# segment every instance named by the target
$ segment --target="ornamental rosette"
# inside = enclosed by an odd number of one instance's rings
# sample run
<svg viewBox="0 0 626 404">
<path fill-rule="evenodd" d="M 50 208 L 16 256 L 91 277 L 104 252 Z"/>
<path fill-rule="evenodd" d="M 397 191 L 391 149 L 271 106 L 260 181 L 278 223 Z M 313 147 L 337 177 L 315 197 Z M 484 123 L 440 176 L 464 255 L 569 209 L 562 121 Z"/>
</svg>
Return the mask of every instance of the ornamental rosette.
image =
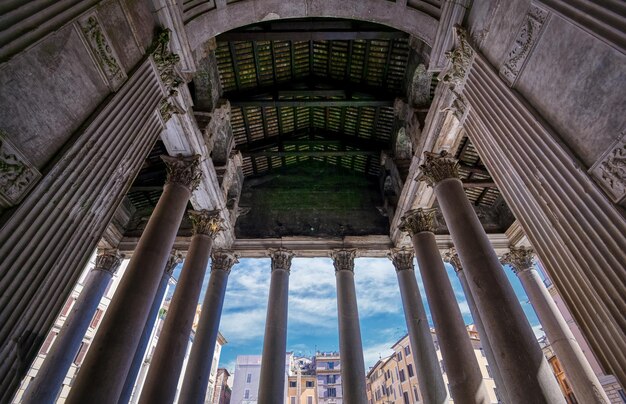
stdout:
<svg viewBox="0 0 626 404">
<path fill-rule="evenodd" d="M 173 249 L 171 252 L 165 267 L 165 272 L 169 275 L 171 276 L 176 266 L 183 261 L 183 257 L 182 253 L 177 250 Z"/>
<path fill-rule="evenodd" d="M 460 259 L 457 252 L 456 252 L 455 248 L 450 248 L 449 250 L 442 253 L 442 258 L 444 262 L 449 263 L 450 263 L 456 272 L 462 271 L 463 269 Z"/>
<path fill-rule="evenodd" d="M 201 234 L 210 236 L 211 238 L 215 238 L 219 232 L 225 229 L 224 221 L 220 216 L 219 211 L 215 210 L 214 211 L 204 210 L 199 211 L 191 210 L 188 212 L 193 228 L 193 234 L 196 235 Z"/>
<path fill-rule="evenodd" d="M 512 269 L 515 274 L 534 268 L 534 250 L 531 248 L 521 247 L 517 248 L 512 246 L 509 247 L 509 252 L 503 255 L 500 260 L 501 263 L 510 265 Z"/>
<path fill-rule="evenodd" d="M 271 259 L 271 268 L 272 272 L 275 270 L 280 269 L 290 271 L 291 263 L 295 253 L 292 251 L 281 247 L 276 249 L 269 249 L 269 255 Z"/>
<path fill-rule="evenodd" d="M 432 208 L 418 208 L 406 212 L 404 216 L 402 216 L 399 227 L 400 230 L 407 232 L 412 235 L 422 232 L 434 232 L 436 228 L 435 217 L 436 209 Z"/>
<path fill-rule="evenodd" d="M 108 272 L 113 275 L 119 268 L 124 257 L 124 255 L 120 253 L 118 249 L 106 249 L 104 250 L 100 250 L 97 255 L 96 260 L 95 270 L 100 270 Z"/>
<path fill-rule="evenodd" d="M 414 262 L 413 264 L 414 256 L 414 249 L 406 247 L 402 247 L 398 248 L 391 249 L 387 256 L 392 262 L 396 270 L 396 271 L 407 270 L 414 270 Z"/>
<path fill-rule="evenodd" d="M 236 253 L 230 250 L 216 249 L 212 254 L 211 271 L 219 270 L 224 272 L 230 273 L 231 269 L 234 264 L 239 263 L 238 259 L 239 257 Z"/>
<path fill-rule="evenodd" d="M 423 164 L 420 165 L 421 173 L 416 180 L 420 181 L 424 181 L 432 187 L 441 181 L 450 178 L 459 178 L 458 167 L 459 169 L 459 164 L 458 160 L 454 158 L 446 151 L 441 151 L 440 153 L 424 152 Z"/>
<path fill-rule="evenodd" d="M 336 272 L 344 270 L 354 271 L 354 260 L 357 253 L 357 249 L 339 249 L 333 250 L 330 254 L 330 256 L 333 260 L 334 267 Z"/>
<path fill-rule="evenodd" d="M 186 187 L 191 191 L 195 190 L 201 181 L 202 175 L 200 168 L 200 155 L 186 156 L 180 154 L 176 157 L 167 156 L 165 155 L 160 157 L 166 165 L 167 177 L 165 184 L 175 183 L 180 184 Z"/>
</svg>

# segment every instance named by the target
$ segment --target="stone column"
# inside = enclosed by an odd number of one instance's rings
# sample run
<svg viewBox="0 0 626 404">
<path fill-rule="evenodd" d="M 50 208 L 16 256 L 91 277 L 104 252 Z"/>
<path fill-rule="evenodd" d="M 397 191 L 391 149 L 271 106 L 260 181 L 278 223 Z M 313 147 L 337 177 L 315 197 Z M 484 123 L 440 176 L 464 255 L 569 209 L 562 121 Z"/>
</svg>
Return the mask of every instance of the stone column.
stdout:
<svg viewBox="0 0 626 404">
<path fill-rule="evenodd" d="M 424 164 L 419 167 L 422 173 L 419 179 L 426 181 L 433 187 L 447 226 L 462 263 L 469 288 L 473 296 L 501 374 L 511 404 L 521 403 L 565 403 L 564 399 L 558 385 L 535 337 L 531 327 L 511 286 L 501 268 L 500 263 L 480 222 L 464 191 L 462 183 L 458 176 L 458 161 L 450 156 L 445 151 L 438 154 L 425 152 Z"/>
<path fill-rule="evenodd" d="M 204 403 L 209 381 L 212 364 L 226 288 L 229 274 L 233 265 L 238 262 L 238 257 L 233 251 L 219 250 L 213 253 L 210 279 L 203 303 L 202 310 L 186 369 L 180 395 L 179 402 L 189 404 L 195 403 L 200 404 Z"/>
<path fill-rule="evenodd" d="M 96 265 L 89 273 L 79 296 L 44 361 L 35 378 L 31 383 L 22 402 L 36 404 L 54 402 L 61 387 L 64 379 L 80 347 L 82 341 L 99 304 L 110 281 L 120 265 L 123 257 L 118 250 L 105 250 L 97 252 Z"/>
<path fill-rule="evenodd" d="M 504 403 L 508 403 L 506 388 L 502 380 L 498 366 L 494 356 L 479 313 L 476 308 L 474 299 L 469 288 L 460 259 L 454 248 L 452 248 L 441 255 L 443 260 L 451 264 L 455 271 L 459 279 L 473 319 L 479 334 L 482 347 L 486 357 L 500 397 Z"/>
<path fill-rule="evenodd" d="M 288 292 L 290 269 L 291 263 L 294 253 L 286 249 L 281 248 L 270 250 L 271 264 L 271 279 L 267 311 L 258 396 L 258 404 L 284 403 L 285 385 L 286 343 L 287 337 Z"/>
<path fill-rule="evenodd" d="M 163 303 L 163 299 L 166 292 L 169 281 L 177 264 L 182 262 L 182 254 L 173 249 L 164 270 L 163 275 L 150 311 L 147 323 L 144 327 L 138 348 L 135 353 L 131 367 L 127 376 L 126 381 L 118 402 L 120 404 L 125 404 L 129 402 L 135 385 L 137 381 L 137 377 L 141 368 L 152 332 L 158 316 L 159 311 Z"/>
<path fill-rule="evenodd" d="M 435 209 L 419 209 L 406 212 L 401 221 L 400 229 L 409 233 L 411 237 L 425 289 L 430 309 L 448 377 L 450 392 L 455 403 L 487 403 L 491 401 L 484 385 L 482 374 L 478 365 L 470 339 L 437 245 L 434 233 L 435 225 L 434 221 Z"/>
<path fill-rule="evenodd" d="M 501 260 L 503 264 L 509 264 L 514 272 L 520 280 L 539 319 L 549 341 L 558 359 L 563 366 L 565 374 L 578 402 L 583 403 L 593 403 L 602 404 L 610 402 L 600 382 L 595 374 L 562 314 L 550 294 L 533 264 L 534 250 L 527 248 L 516 248 L 511 245 L 509 253 L 504 254 Z"/>
<path fill-rule="evenodd" d="M 178 383 L 188 345 L 194 318 L 214 239 L 223 228 L 223 223 L 218 211 L 190 211 L 189 216 L 193 226 L 193 234 L 185 261 L 160 334 L 158 343 L 140 396 L 139 403 L 144 404 L 160 402 L 170 403 L 174 401 Z"/>
<path fill-rule="evenodd" d="M 102 403 L 116 403 L 119 398 L 148 318 L 158 287 L 162 278 L 162 272 L 168 260 L 175 238 L 192 191 L 199 183 L 201 174 L 198 168 L 201 156 L 177 157 L 163 156 L 167 170 L 167 179 L 161 196 L 139 241 L 121 282 L 82 365 L 79 373 L 68 397 L 67 404 L 82 404 L 87 402 Z"/>
<path fill-rule="evenodd" d="M 439 363 L 425 310 L 416 280 L 413 261 L 414 253 L 412 249 L 404 247 L 391 250 L 388 256 L 392 261 L 396 270 L 410 342 L 414 364 L 421 393 L 425 404 L 448 403 L 448 396 Z"/>
<path fill-rule="evenodd" d="M 331 252 L 335 269 L 337 288 L 337 294 L 339 337 L 343 399 L 346 404 L 355 404 L 367 403 L 365 369 L 360 328 L 354 277 L 354 259 L 356 255 L 356 249 L 341 249 Z"/>
</svg>

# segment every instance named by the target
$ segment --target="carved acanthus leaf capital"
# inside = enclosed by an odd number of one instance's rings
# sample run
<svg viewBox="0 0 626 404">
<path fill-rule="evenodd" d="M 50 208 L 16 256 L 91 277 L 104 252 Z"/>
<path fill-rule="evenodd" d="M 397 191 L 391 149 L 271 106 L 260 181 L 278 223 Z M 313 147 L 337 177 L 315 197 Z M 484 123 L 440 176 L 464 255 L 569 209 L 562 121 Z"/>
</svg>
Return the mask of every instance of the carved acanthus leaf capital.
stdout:
<svg viewBox="0 0 626 404">
<path fill-rule="evenodd" d="M 185 82 L 178 73 L 176 69 L 176 65 L 180 61 L 180 57 L 170 51 L 168 46 L 170 38 L 170 29 L 161 29 L 157 34 L 156 38 L 149 50 L 149 52 L 152 56 L 159 73 L 162 82 L 165 86 L 168 92 L 168 95 L 177 96 L 177 88 Z"/>
<path fill-rule="evenodd" d="M 414 265 L 413 261 L 414 257 L 414 249 L 407 247 L 402 247 L 398 248 L 391 249 L 387 256 L 392 262 L 396 270 L 396 271 L 407 270 L 414 270 Z"/>
<path fill-rule="evenodd" d="M 191 209 L 188 213 L 193 227 L 193 234 L 195 235 L 200 234 L 209 236 L 215 238 L 219 232 L 225 229 L 225 222 L 220 216 L 220 212 L 216 210 L 212 211 L 206 210 L 197 211 Z"/>
<path fill-rule="evenodd" d="M 357 249 L 339 249 L 333 250 L 330 254 L 330 256 L 333 260 L 334 267 L 336 272 L 344 270 L 354 271 L 354 260 L 357 253 Z"/>
<path fill-rule="evenodd" d="M 229 250 L 217 249 L 212 254 L 211 271 L 219 270 L 224 271 L 228 273 L 231 271 L 233 265 L 240 262 L 238 260 L 239 256 L 233 251 Z"/>
<path fill-rule="evenodd" d="M 434 232 L 436 228 L 435 217 L 436 213 L 436 209 L 432 208 L 418 208 L 406 212 L 404 216 L 402 216 L 399 227 L 400 230 L 407 232 L 411 235 L 426 231 L 429 232 Z"/>
<path fill-rule="evenodd" d="M 159 107 L 159 112 L 165 123 L 175 114 L 182 114 L 185 112 L 172 102 L 166 98 L 161 100 Z"/>
<path fill-rule="evenodd" d="M 419 181 L 425 181 L 429 185 L 433 187 L 439 182 L 445 179 L 452 178 L 459 178 L 458 168 L 459 166 L 458 160 L 454 158 L 446 151 L 441 151 L 440 153 L 424 152 L 423 162 L 420 166 L 421 172 L 417 179 Z"/>
<path fill-rule="evenodd" d="M 457 252 L 455 248 L 450 248 L 450 249 L 442 253 L 442 258 L 444 262 L 450 263 L 456 272 L 462 271 L 463 269 L 460 259 Z"/>
<path fill-rule="evenodd" d="M 445 53 L 446 57 L 449 61 L 449 65 L 443 74 L 441 74 L 439 80 L 449 85 L 454 89 L 463 85 L 472 62 L 474 52 L 468 41 L 468 35 L 466 30 L 458 25 L 454 26 L 458 46 L 453 50 Z"/>
<path fill-rule="evenodd" d="M 96 259 L 96 264 L 94 270 L 99 270 L 103 271 L 108 272 L 112 275 L 116 273 L 120 266 L 124 256 L 118 249 L 107 249 L 98 251 Z"/>
<path fill-rule="evenodd" d="M 199 185 L 202 175 L 200 168 L 200 155 L 186 156 L 180 154 L 176 157 L 166 156 L 161 156 L 161 159 L 165 162 L 167 174 L 166 184 L 173 183 L 180 184 L 188 188 L 192 191 Z"/>
<path fill-rule="evenodd" d="M 164 272 L 171 276 L 173 272 L 177 265 L 183 261 L 183 257 L 182 253 L 177 250 L 173 249 L 171 252 L 165 267 L 165 271 Z"/>
<path fill-rule="evenodd" d="M 502 264 L 506 264 L 510 265 L 512 269 L 515 274 L 534 268 L 534 250 L 531 248 L 521 247 L 517 248 L 512 246 L 509 247 L 509 252 L 503 255 L 500 260 Z"/>
<path fill-rule="evenodd" d="M 296 254 L 292 251 L 281 247 L 276 249 L 269 249 L 268 254 L 271 259 L 271 270 L 273 271 L 277 269 L 287 270 L 289 272 L 290 270 L 292 259 Z"/>
</svg>

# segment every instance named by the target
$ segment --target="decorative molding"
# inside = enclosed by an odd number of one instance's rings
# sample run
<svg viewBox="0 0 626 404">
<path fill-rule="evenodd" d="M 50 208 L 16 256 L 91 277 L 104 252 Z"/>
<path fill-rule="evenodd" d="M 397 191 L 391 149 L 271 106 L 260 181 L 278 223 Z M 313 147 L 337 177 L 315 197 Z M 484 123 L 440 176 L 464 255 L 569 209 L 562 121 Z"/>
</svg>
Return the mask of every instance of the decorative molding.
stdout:
<svg viewBox="0 0 626 404">
<path fill-rule="evenodd" d="M 96 264 L 93 270 L 99 270 L 107 272 L 112 275 L 116 273 L 120 266 L 124 256 L 118 249 L 106 249 L 98 252 L 96 259 Z"/>
<path fill-rule="evenodd" d="M 596 162 L 588 171 L 595 180 L 605 191 L 615 203 L 622 203 L 626 202 L 626 131 L 621 133 L 621 138 L 614 142 L 609 148 Z"/>
<path fill-rule="evenodd" d="M 440 181 L 450 178 L 459 178 L 458 170 L 459 166 L 458 160 L 452 157 L 448 152 L 444 150 L 439 153 L 428 152 L 424 152 L 423 163 L 419 166 L 421 170 L 421 174 L 417 178 L 418 181 L 424 181 L 433 188 Z"/>
<path fill-rule="evenodd" d="M 111 41 L 102 27 L 95 13 L 87 17 L 80 20 L 78 24 L 85 40 L 92 52 L 95 60 L 101 71 L 106 78 L 112 90 L 116 91 L 127 78 L 127 76 L 120 64 L 119 60 Z"/>
<path fill-rule="evenodd" d="M 180 59 L 178 55 L 170 52 L 168 45 L 170 40 L 170 35 L 171 31 L 168 29 L 161 29 L 157 34 L 156 38 L 149 50 L 159 73 L 160 78 L 169 96 L 175 96 L 179 94 L 177 88 L 185 82 L 177 71 L 176 66 Z"/>
<path fill-rule="evenodd" d="M 535 254 L 533 248 L 520 247 L 518 248 L 511 246 L 509 252 L 502 255 L 500 259 L 500 263 L 510 265 L 512 269 L 515 274 L 534 268 L 534 258 Z"/>
<path fill-rule="evenodd" d="M 288 273 L 290 270 L 292 260 L 295 255 L 296 254 L 292 251 L 281 247 L 276 249 L 269 249 L 268 254 L 271 259 L 271 271 L 279 269 L 286 270 Z"/>
<path fill-rule="evenodd" d="M 449 61 L 448 67 L 446 69 L 440 76 L 439 80 L 455 89 L 460 89 L 464 84 L 474 57 L 474 51 L 469 42 L 467 31 L 459 25 L 455 25 L 454 30 L 456 38 L 457 46 L 454 50 L 445 53 L 446 57 Z"/>
<path fill-rule="evenodd" d="M 500 75 L 510 86 L 514 85 L 526 62 L 532 50 L 538 41 L 543 31 L 543 29 L 550 13 L 532 2 L 530 8 L 524 19 L 506 59 L 500 70 Z"/>
<path fill-rule="evenodd" d="M 26 158 L 8 139 L 7 133 L 0 129 L 0 208 L 7 208 L 16 205 L 25 197 L 28 192 L 41 178 L 41 174 Z"/>
<path fill-rule="evenodd" d="M 396 271 L 407 270 L 414 270 L 414 262 L 413 264 L 414 256 L 414 252 L 413 248 L 407 247 L 397 248 L 391 249 L 387 256 L 392 262 L 396 270 Z"/>
<path fill-rule="evenodd" d="M 185 112 L 180 108 L 172 102 L 167 99 L 169 98 L 163 98 L 159 105 L 159 112 L 164 122 L 166 122 L 175 114 L 184 114 Z"/>
<path fill-rule="evenodd" d="M 191 209 L 188 213 L 192 224 L 194 235 L 207 235 L 214 239 L 219 232 L 225 229 L 224 221 L 220 216 L 220 212 L 216 210 L 212 211 L 206 210 L 197 211 Z"/>
<path fill-rule="evenodd" d="M 217 249 L 212 254 L 211 271 L 218 270 L 224 271 L 230 273 L 233 265 L 239 262 L 238 258 L 239 258 L 238 254 L 237 254 L 231 250 Z"/>
<path fill-rule="evenodd" d="M 436 228 L 435 217 L 436 213 L 436 209 L 432 208 L 418 208 L 406 212 L 404 216 L 402 216 L 399 228 L 402 231 L 407 232 L 412 235 L 422 232 L 434 232 Z"/>
<path fill-rule="evenodd" d="M 169 257 L 165 267 L 165 271 L 164 272 L 170 276 L 172 276 L 173 272 L 177 265 L 183 261 L 183 254 L 177 250 L 176 249 L 172 249 L 172 250 Z"/>
<path fill-rule="evenodd" d="M 165 155 L 160 157 L 166 163 L 167 178 L 165 184 L 175 183 L 180 184 L 188 188 L 193 192 L 198 186 L 202 177 L 202 173 L 199 167 L 200 165 L 200 155 L 186 156 L 180 154 L 176 157 L 167 156 Z"/>
<path fill-rule="evenodd" d="M 449 250 L 442 252 L 442 258 L 444 262 L 448 263 L 452 264 L 451 265 L 457 273 L 463 270 L 463 268 L 459 257 L 457 252 L 455 248 L 450 248 Z"/>
<path fill-rule="evenodd" d="M 336 249 L 331 252 L 330 256 L 333 260 L 333 264 L 335 268 L 335 272 L 343 270 L 354 271 L 354 260 L 357 253 L 357 249 Z"/>
</svg>

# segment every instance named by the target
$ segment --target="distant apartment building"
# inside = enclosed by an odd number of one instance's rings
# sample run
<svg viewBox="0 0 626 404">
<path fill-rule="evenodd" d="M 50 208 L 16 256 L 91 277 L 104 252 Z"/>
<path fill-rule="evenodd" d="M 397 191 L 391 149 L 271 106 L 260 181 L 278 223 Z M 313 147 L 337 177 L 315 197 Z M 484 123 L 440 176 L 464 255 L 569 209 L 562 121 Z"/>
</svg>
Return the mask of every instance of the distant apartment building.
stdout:
<svg viewBox="0 0 626 404">
<path fill-rule="evenodd" d="M 385 358 L 381 358 L 367 373 L 367 395 L 369 404 L 385 404 L 389 403 L 406 404 L 421 403 L 423 402 L 418 383 L 415 365 L 413 361 L 412 350 L 408 335 L 399 340 L 391 347 L 395 353 Z M 491 403 L 499 403 L 498 393 L 479 339 L 478 334 L 473 326 L 468 326 L 468 332 L 480 368 L 484 378 L 484 382 L 489 394 Z M 447 374 L 442 359 L 441 351 L 438 344 L 436 334 L 431 330 L 449 398 L 450 397 Z M 451 404 L 454 401 L 450 399 Z"/>
<path fill-rule="evenodd" d="M 228 378 L 231 376 L 227 369 L 223 368 L 217 368 L 217 374 L 215 380 L 215 388 L 212 397 L 210 401 L 211 404 L 229 404 L 231 397 L 231 389 L 228 384 Z"/>
<path fill-rule="evenodd" d="M 258 394 L 260 378 L 261 364 L 262 355 L 238 355 L 236 360 L 233 384 L 231 396 L 231 404 L 257 404 L 258 400 Z M 286 353 L 285 362 L 285 392 L 284 396 L 288 398 L 288 378 L 291 374 L 291 370 L 293 365 L 293 353 Z"/>
<path fill-rule="evenodd" d="M 295 374 L 288 377 L 288 383 L 287 404 L 318 404 L 316 388 L 316 378 L 315 374 L 303 374 L 303 372 L 296 368 Z"/>
<path fill-rule="evenodd" d="M 340 356 L 338 352 L 318 352 L 314 358 L 314 365 L 317 383 L 317 398 L 319 404 L 342 404 L 343 398 L 341 380 L 341 367 Z"/>
</svg>

